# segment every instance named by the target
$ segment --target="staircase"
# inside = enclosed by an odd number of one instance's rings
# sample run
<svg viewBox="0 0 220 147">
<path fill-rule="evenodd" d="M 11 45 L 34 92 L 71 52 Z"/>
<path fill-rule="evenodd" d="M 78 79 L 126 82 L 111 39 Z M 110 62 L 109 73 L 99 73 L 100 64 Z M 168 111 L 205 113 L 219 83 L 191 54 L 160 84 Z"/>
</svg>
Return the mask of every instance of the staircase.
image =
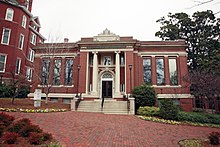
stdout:
<svg viewBox="0 0 220 147">
<path fill-rule="evenodd" d="M 100 112 L 106 114 L 128 114 L 127 105 L 127 101 L 123 101 L 109 100 L 105 99 L 103 107 L 103 110 L 101 107 L 101 102 L 102 102 L 101 100 L 87 101 L 81 101 L 78 107 L 77 111 L 84 112 Z"/>
</svg>

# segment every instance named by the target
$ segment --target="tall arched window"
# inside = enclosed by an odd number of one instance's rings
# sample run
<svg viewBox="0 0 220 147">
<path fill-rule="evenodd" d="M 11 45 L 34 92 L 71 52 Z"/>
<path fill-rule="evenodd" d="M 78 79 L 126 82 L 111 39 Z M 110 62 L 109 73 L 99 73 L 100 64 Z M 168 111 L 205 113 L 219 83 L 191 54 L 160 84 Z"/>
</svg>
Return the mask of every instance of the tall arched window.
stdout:
<svg viewBox="0 0 220 147">
<path fill-rule="evenodd" d="M 22 20 L 22 27 L 26 28 L 26 24 L 27 18 L 24 14 Z"/>
<path fill-rule="evenodd" d="M 13 19 L 14 10 L 10 8 L 7 8 L 6 13 L 5 19 L 10 21 L 14 20 Z"/>
</svg>

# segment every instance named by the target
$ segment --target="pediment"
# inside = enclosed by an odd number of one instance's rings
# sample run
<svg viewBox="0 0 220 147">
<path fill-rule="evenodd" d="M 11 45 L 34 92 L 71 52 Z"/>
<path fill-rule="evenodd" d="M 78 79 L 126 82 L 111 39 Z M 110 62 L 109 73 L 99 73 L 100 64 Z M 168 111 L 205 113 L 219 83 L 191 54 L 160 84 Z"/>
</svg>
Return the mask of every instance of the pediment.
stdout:
<svg viewBox="0 0 220 147">
<path fill-rule="evenodd" d="M 93 39 L 93 41 L 98 41 L 102 42 L 103 40 L 103 42 L 110 41 L 120 41 L 120 36 L 110 32 L 110 30 L 106 29 L 100 34 L 97 35 L 99 36 L 94 36 Z"/>
</svg>

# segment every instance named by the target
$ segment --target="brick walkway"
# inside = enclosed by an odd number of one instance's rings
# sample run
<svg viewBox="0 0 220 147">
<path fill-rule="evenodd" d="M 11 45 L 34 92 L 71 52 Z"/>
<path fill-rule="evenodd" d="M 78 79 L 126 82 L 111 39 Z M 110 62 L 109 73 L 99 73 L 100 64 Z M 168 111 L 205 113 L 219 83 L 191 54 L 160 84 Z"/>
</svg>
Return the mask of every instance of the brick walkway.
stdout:
<svg viewBox="0 0 220 147">
<path fill-rule="evenodd" d="M 10 113 L 17 118 L 30 118 L 32 122 L 39 125 L 44 130 L 53 134 L 54 138 L 58 140 L 62 144 L 67 147 L 71 147 L 80 146 L 84 147 L 88 146 L 97 147 L 121 147 L 125 146 L 146 147 L 152 147 L 156 146 L 158 147 L 165 146 L 169 147 L 178 146 L 178 141 L 183 139 L 192 138 L 206 138 L 209 133 L 213 131 L 219 131 L 219 129 L 203 127 L 183 126 L 179 126 L 162 124 L 148 121 L 141 120 L 135 116 L 119 115 L 107 115 L 96 113 L 63 112 L 65 113 L 40 113 L 36 114 L 26 113 Z"/>
</svg>

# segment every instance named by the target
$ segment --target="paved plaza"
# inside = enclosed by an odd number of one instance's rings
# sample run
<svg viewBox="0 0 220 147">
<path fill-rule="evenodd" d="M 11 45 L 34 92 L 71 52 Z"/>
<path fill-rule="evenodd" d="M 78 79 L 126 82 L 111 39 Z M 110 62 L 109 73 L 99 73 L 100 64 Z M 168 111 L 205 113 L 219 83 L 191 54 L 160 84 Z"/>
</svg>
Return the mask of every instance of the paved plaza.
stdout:
<svg viewBox="0 0 220 147">
<path fill-rule="evenodd" d="M 27 118 L 31 119 L 33 123 L 39 125 L 43 130 L 53 134 L 54 138 L 62 144 L 67 147 L 85 147 L 89 146 L 94 147 L 124 147 L 128 146 L 135 147 L 166 147 L 174 147 L 178 146 L 178 141 L 183 139 L 196 138 L 207 138 L 208 134 L 213 131 L 220 131 L 216 128 L 214 128 L 187 126 L 170 125 L 141 120 L 135 116 L 123 115 L 107 115 L 99 113 L 92 113 L 74 112 L 68 111 L 70 112 L 52 113 L 9 113 L 13 115 L 18 119 L 23 118 Z"/>
</svg>

